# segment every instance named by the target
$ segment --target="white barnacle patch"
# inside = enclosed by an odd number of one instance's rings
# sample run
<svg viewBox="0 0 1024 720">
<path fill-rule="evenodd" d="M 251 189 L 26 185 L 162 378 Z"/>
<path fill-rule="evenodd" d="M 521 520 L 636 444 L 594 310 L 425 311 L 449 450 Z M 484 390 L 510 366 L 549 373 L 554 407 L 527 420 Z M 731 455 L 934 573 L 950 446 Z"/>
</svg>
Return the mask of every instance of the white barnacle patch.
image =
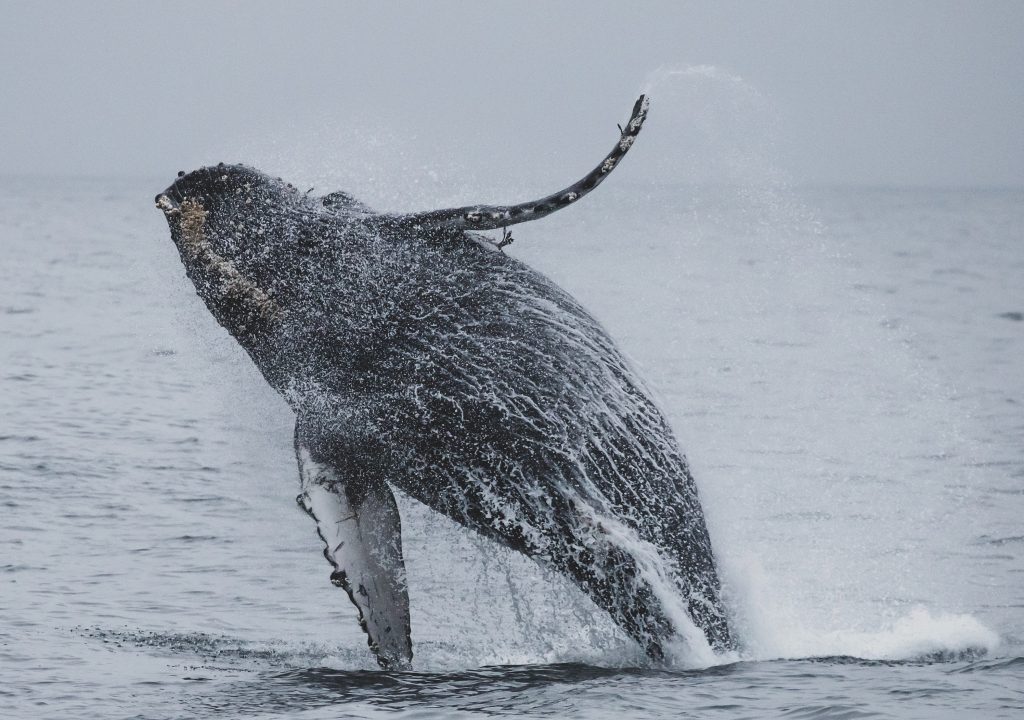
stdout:
<svg viewBox="0 0 1024 720">
<path fill-rule="evenodd" d="M 185 248 L 193 258 L 199 259 L 203 252 L 209 250 L 209 245 L 205 238 L 204 227 L 206 218 L 208 214 L 202 204 L 194 200 L 186 199 L 181 203 L 179 212 L 181 216 L 180 223 L 182 240 Z"/>
<path fill-rule="evenodd" d="M 644 100 L 640 108 L 640 111 L 634 119 L 630 121 L 630 132 L 638 132 L 644 120 L 647 116 L 647 109 L 651 103 L 647 100 Z"/>
<path fill-rule="evenodd" d="M 603 174 L 611 171 L 615 167 L 616 161 L 614 158 L 607 158 L 604 162 L 601 167 L 601 171 Z"/>
<path fill-rule="evenodd" d="M 466 220 L 473 223 L 477 223 L 481 222 L 482 218 L 481 213 L 477 212 L 468 212 L 465 216 Z"/>
<path fill-rule="evenodd" d="M 270 321 L 277 320 L 283 313 L 281 307 L 265 292 L 240 273 L 232 263 L 214 250 L 205 234 L 205 224 L 208 213 L 199 201 L 187 199 L 181 203 L 180 210 L 181 217 L 180 221 L 182 244 L 184 249 L 192 259 L 204 265 L 214 281 L 219 283 L 219 291 L 223 296 L 240 299 L 263 320 Z"/>
<path fill-rule="evenodd" d="M 159 209 L 167 215 L 175 215 L 179 213 L 179 209 L 175 207 L 170 199 L 167 195 L 162 195 L 157 199 L 156 204 L 157 208 Z"/>
<path fill-rule="evenodd" d="M 568 202 L 574 202 L 579 197 L 578 193 L 574 192 L 568 192 L 563 198 Z"/>
<path fill-rule="evenodd" d="M 626 135 L 620 140 L 619 145 L 619 149 L 622 153 L 628 151 L 631 146 L 635 141 L 636 137 L 635 135 Z"/>
</svg>

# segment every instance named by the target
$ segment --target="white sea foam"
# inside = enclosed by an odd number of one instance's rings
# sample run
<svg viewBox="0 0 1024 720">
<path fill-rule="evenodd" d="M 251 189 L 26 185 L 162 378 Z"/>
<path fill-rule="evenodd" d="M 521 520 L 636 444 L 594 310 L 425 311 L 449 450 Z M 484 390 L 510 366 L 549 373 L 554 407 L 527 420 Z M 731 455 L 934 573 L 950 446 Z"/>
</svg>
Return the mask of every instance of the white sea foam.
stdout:
<svg viewBox="0 0 1024 720">
<path fill-rule="evenodd" d="M 745 646 L 741 656 L 750 659 L 759 660 L 846 656 L 868 660 L 945 660 L 997 652 L 1001 643 L 999 635 L 971 614 L 953 613 L 922 605 L 912 606 L 904 612 L 896 613 L 884 603 L 835 605 L 830 613 L 822 613 L 818 598 L 807 599 L 815 607 L 801 607 L 800 598 L 787 593 L 786 588 L 768 584 L 769 578 L 754 561 L 748 561 L 742 571 L 743 579 L 739 579 L 736 566 L 727 570 L 734 588 L 732 599 L 737 624 Z"/>
</svg>

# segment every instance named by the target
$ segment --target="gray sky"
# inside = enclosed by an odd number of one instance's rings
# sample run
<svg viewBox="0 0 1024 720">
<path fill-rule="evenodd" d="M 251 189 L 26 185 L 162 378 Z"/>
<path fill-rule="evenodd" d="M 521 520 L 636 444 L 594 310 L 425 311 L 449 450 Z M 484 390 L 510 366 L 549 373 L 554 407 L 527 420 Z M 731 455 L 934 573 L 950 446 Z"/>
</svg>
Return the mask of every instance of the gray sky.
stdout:
<svg viewBox="0 0 1024 720">
<path fill-rule="evenodd" d="M 530 165 L 543 168 L 523 182 L 572 180 L 608 149 L 636 94 L 658 67 L 715 66 L 716 78 L 689 76 L 653 89 L 652 125 L 660 112 L 663 147 L 689 148 L 679 157 L 695 159 L 695 175 L 681 171 L 677 179 L 701 180 L 700 146 L 724 127 L 728 145 L 770 151 L 781 169 L 796 182 L 969 185 L 1024 185 L 1024 2 L 636 2 L 607 2 L 113 3 L 0 2 L 0 174 L 160 175 L 202 163 L 267 158 L 267 148 L 338 160 L 367 157 L 374 151 L 410 154 L 405 163 L 450 162 L 482 174 L 505 171 L 520 177 Z"/>
</svg>

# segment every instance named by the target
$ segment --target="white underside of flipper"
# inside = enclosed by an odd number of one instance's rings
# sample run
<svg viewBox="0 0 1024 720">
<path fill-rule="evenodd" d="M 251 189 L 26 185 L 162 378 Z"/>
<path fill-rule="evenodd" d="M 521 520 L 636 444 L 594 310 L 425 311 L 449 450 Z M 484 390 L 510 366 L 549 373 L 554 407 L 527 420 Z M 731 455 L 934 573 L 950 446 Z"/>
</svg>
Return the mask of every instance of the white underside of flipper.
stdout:
<svg viewBox="0 0 1024 720">
<path fill-rule="evenodd" d="M 330 581 L 346 591 L 359 613 L 359 623 L 368 636 L 368 644 L 384 669 L 409 668 L 412 659 L 409 604 L 406 575 L 402 555 L 400 516 L 390 488 L 385 484 L 353 491 L 337 468 L 314 461 L 308 450 L 300 445 L 297 449 L 303 491 L 297 499 L 301 507 L 316 521 L 318 532 L 325 545 L 324 555 L 334 568 Z"/>
</svg>

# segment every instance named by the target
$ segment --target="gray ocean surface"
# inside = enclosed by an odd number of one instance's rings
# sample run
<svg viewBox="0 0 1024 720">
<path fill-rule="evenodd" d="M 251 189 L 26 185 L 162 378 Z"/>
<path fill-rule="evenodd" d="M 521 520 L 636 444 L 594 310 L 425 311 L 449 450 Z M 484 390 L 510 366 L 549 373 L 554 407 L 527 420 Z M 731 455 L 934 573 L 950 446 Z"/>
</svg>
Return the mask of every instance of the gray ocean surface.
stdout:
<svg viewBox="0 0 1024 720">
<path fill-rule="evenodd" d="M 582 205 L 517 229 L 511 252 L 555 279 L 594 313 L 635 361 L 669 415 L 697 479 L 742 649 L 708 666 L 681 652 L 668 666 L 655 666 L 569 583 L 400 497 L 411 587 L 415 672 L 377 671 L 346 595 L 331 585 L 313 524 L 299 509 L 290 412 L 194 295 L 152 199 L 171 179 L 34 179 L 0 180 L 0 716 L 14 718 L 318 718 L 510 716 L 553 717 L 1021 718 L 1024 712 L 1024 198 L 1022 190 L 633 186 L 613 180 Z"/>
</svg>

